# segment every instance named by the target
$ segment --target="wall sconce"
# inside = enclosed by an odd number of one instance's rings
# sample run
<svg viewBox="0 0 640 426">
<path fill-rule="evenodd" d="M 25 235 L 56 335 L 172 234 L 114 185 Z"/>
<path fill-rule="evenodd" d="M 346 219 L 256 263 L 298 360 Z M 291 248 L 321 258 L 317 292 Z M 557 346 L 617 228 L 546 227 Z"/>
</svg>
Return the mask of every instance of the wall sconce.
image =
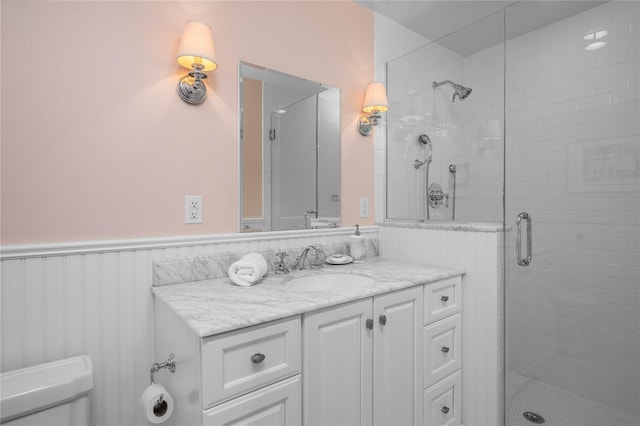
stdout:
<svg viewBox="0 0 640 426">
<path fill-rule="evenodd" d="M 187 21 L 182 37 L 176 58 L 178 63 L 186 68 L 194 70 L 179 81 L 177 90 L 181 99 L 190 104 L 201 104 L 206 98 L 206 86 L 203 80 L 208 76 L 203 72 L 215 70 L 217 67 L 212 36 L 211 27 L 204 23 L 196 21 Z"/>
<path fill-rule="evenodd" d="M 362 110 L 366 113 L 371 115 L 360 117 L 358 124 L 358 130 L 363 136 L 367 136 L 371 134 L 373 126 L 377 126 L 378 121 L 381 117 L 380 113 L 384 112 L 388 110 L 388 101 L 384 84 L 380 82 L 372 82 L 368 84 L 366 91 Z"/>
</svg>

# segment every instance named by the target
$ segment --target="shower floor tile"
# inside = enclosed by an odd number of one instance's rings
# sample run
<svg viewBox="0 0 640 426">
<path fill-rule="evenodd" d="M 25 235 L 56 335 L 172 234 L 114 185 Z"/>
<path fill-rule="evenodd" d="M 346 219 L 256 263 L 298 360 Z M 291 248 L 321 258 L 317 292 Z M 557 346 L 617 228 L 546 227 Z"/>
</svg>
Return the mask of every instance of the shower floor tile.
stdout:
<svg viewBox="0 0 640 426">
<path fill-rule="evenodd" d="M 544 426 L 640 426 L 640 417 L 636 416 L 581 397 L 560 389 L 520 375 L 512 373 L 509 377 L 507 385 L 507 403 L 506 426 L 531 426 L 536 425 L 523 417 L 523 412 L 527 411 L 536 413 L 545 418 Z"/>
</svg>

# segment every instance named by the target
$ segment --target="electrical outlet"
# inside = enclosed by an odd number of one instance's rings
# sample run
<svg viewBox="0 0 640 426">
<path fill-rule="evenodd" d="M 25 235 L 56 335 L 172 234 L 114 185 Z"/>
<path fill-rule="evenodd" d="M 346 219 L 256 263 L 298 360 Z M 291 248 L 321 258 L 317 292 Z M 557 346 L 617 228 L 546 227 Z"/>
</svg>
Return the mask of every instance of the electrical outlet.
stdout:
<svg viewBox="0 0 640 426">
<path fill-rule="evenodd" d="M 195 196 L 185 195 L 185 224 L 198 224 L 202 223 L 203 196 Z"/>
<path fill-rule="evenodd" d="M 369 202 L 368 198 L 364 197 L 360 199 L 360 217 L 363 218 L 367 218 L 369 215 Z"/>
</svg>

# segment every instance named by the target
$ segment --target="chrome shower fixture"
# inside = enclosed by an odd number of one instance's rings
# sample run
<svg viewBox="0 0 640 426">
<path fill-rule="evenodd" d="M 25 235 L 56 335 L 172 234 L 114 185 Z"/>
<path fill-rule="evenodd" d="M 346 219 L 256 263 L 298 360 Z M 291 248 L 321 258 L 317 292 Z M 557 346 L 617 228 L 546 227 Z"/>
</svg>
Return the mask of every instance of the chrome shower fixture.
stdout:
<svg viewBox="0 0 640 426">
<path fill-rule="evenodd" d="M 419 142 L 420 142 L 425 145 L 427 145 L 428 150 L 426 158 L 422 164 L 420 165 L 427 163 L 427 164 L 431 163 L 432 159 L 432 144 L 430 139 L 428 135 L 426 134 L 420 134 L 418 138 Z M 414 167 L 418 168 L 420 166 L 416 167 L 414 163 Z M 418 162 L 418 160 L 415 161 Z"/>
<path fill-rule="evenodd" d="M 452 102 L 455 102 L 456 95 L 461 100 L 467 98 L 472 91 L 472 89 L 463 86 L 455 83 L 449 80 L 447 80 L 440 82 L 433 82 L 432 85 L 434 90 L 441 85 L 446 84 L 451 85 L 454 89 L 454 93 L 452 98 Z"/>
<path fill-rule="evenodd" d="M 431 141 L 428 135 L 424 134 L 420 134 L 422 135 L 419 135 L 418 139 L 421 143 L 426 144 L 430 144 L 431 142 Z"/>
<path fill-rule="evenodd" d="M 423 161 L 419 161 L 418 159 L 415 159 L 413 165 L 415 169 L 419 169 L 421 167 L 428 162 L 426 161 L 428 160 Z"/>
</svg>

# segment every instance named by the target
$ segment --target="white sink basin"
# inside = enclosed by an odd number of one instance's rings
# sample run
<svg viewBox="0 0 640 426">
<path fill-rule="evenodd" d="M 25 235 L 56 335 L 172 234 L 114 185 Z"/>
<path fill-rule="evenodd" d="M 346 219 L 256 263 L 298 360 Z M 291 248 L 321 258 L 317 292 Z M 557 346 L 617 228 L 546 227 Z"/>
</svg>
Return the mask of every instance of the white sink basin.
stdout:
<svg viewBox="0 0 640 426">
<path fill-rule="evenodd" d="M 350 291 L 358 290 L 369 286 L 374 283 L 374 279 L 360 275 L 339 273 L 331 273 L 329 274 L 320 274 L 294 278 L 286 283 L 285 286 L 298 290 L 321 291 L 333 292 Z"/>
</svg>

